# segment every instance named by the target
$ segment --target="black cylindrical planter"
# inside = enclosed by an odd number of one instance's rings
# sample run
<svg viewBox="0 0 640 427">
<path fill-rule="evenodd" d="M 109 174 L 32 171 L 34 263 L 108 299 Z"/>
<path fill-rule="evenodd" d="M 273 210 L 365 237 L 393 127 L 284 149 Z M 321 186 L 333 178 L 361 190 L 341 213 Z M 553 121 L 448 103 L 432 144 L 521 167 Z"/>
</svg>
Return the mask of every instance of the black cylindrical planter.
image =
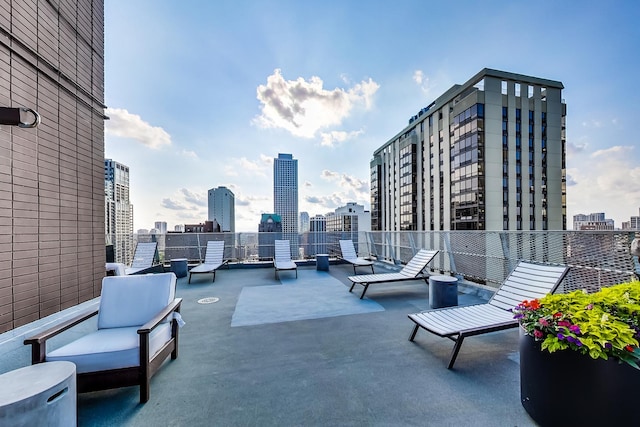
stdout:
<svg viewBox="0 0 640 427">
<path fill-rule="evenodd" d="M 638 390 L 640 390 L 640 370 L 614 360 L 595 359 L 570 350 L 559 351 L 552 353 L 541 350 L 541 343 L 524 334 L 521 328 L 519 347 L 520 358 L 521 402 L 526 411 L 541 427 L 578 425 L 589 426 L 638 425 Z"/>
</svg>

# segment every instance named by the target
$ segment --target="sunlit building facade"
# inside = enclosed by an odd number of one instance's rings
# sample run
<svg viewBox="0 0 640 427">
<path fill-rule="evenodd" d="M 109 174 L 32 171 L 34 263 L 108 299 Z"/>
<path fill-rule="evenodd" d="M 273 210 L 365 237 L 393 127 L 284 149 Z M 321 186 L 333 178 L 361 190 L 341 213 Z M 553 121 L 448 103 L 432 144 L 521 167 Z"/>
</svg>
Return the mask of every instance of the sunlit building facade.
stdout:
<svg viewBox="0 0 640 427">
<path fill-rule="evenodd" d="M 274 160 L 273 168 L 274 212 L 281 218 L 282 228 L 282 239 L 289 240 L 291 245 L 292 257 L 298 257 L 298 162 L 291 154 L 284 154 L 280 153 Z"/>
<path fill-rule="evenodd" d="M 409 120 L 409 125 L 375 151 L 370 165 L 371 179 L 371 218 L 372 230 L 394 231 L 409 230 L 566 230 L 565 129 L 566 106 L 562 98 L 562 82 L 489 69 L 484 69 L 462 85 L 455 85 Z"/>
<path fill-rule="evenodd" d="M 105 233 L 108 244 L 113 245 L 115 257 L 115 262 L 123 263 L 128 266 L 131 262 L 135 248 L 133 240 L 133 206 L 130 200 L 130 190 L 129 167 L 110 159 L 105 159 L 104 163 L 105 207 Z"/>
</svg>

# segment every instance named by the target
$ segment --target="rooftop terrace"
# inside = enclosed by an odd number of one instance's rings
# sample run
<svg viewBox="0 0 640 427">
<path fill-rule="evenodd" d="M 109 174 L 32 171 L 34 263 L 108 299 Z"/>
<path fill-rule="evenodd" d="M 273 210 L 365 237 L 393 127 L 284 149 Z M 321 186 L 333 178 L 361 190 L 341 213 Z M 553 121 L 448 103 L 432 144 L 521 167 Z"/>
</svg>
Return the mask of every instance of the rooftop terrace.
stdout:
<svg viewBox="0 0 640 427">
<path fill-rule="evenodd" d="M 520 384 L 517 328 L 466 339 L 453 370 L 446 369 L 453 342 L 419 330 L 415 343 L 408 340 L 414 324 L 406 316 L 429 308 L 428 286 L 423 280 L 372 285 L 363 300 L 358 288 L 349 294 L 351 266 L 333 260 L 329 272 L 318 272 L 313 261 L 300 261 L 297 280 L 293 272 L 283 271 L 277 281 L 268 263 L 233 262 L 228 269 L 219 269 L 213 284 L 209 275 L 179 278 L 176 295 L 183 298 L 182 314 L 186 324 L 180 332 L 179 357 L 162 368 L 152 380 L 150 401 L 140 405 L 137 386 L 84 394 L 78 397 L 78 419 L 81 426 L 215 425 L 226 426 L 345 425 L 349 426 L 474 425 L 535 425 L 520 403 Z M 376 257 L 375 273 L 398 270 L 420 247 L 437 248 L 440 254 L 428 265 L 435 272 L 465 277 L 459 288 L 459 305 L 485 302 L 517 259 L 567 264 L 572 267 L 562 286 L 562 290 L 615 284 L 638 276 L 640 266 L 630 247 L 637 233 L 621 232 L 441 233 L 368 233 L 361 251 Z M 30 348 L 22 344 L 24 337 L 46 327 L 50 317 L 0 335 L 0 374 L 30 364 Z M 54 349 L 96 326 L 91 320 L 68 331 L 50 342 Z M 96 298 L 53 316 L 60 319 L 97 304 Z"/>
<path fill-rule="evenodd" d="M 421 331 L 414 343 L 407 341 L 413 325 L 407 318 L 407 314 L 428 308 L 428 286 L 422 281 L 373 285 L 364 300 L 359 300 L 359 292 L 348 293 L 348 276 L 354 272 L 349 264 L 332 264 L 329 272 L 317 272 L 314 266 L 300 267 L 298 280 L 292 273 L 282 272 L 280 281 L 274 280 L 273 268 L 220 269 L 213 284 L 208 276 L 195 276 L 189 285 L 186 277 L 178 279 L 177 296 L 183 297 L 182 314 L 187 323 L 180 332 L 179 357 L 165 365 L 152 380 L 150 402 L 140 405 L 138 387 L 132 387 L 78 395 L 78 423 L 85 426 L 214 425 L 227 426 L 276 425 L 281 426 L 304 425 L 439 425 L 535 425 L 521 405 L 519 394 L 518 333 L 516 329 L 475 337 L 466 341 L 453 370 L 445 369 L 453 343 Z M 18 345 L 0 357 L 0 373 L 29 364 L 29 348 Z M 460 304 L 483 302 L 482 297 L 461 287 Z M 87 324 L 70 331 L 65 340 L 95 325 Z M 211 297 L 220 298 L 217 302 L 205 304 L 198 301 Z M 384 265 L 378 265 L 375 272 L 384 271 Z"/>
</svg>

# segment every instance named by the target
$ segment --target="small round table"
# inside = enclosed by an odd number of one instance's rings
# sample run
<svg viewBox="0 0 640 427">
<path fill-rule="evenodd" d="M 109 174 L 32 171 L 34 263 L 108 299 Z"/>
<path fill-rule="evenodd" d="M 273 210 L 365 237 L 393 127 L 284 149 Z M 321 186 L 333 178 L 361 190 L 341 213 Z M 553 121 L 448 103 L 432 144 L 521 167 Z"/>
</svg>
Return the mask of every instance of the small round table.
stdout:
<svg viewBox="0 0 640 427">
<path fill-rule="evenodd" d="M 188 272 L 187 258 L 176 258 L 170 260 L 170 271 L 174 273 L 177 278 L 186 277 Z"/>
<path fill-rule="evenodd" d="M 5 426 L 23 425 L 28 426 L 44 425 L 51 426 L 77 426 L 77 412 L 76 367 L 74 363 L 63 361 L 55 361 L 37 364 L 17 369 L 0 375 L 0 425 Z"/>
<path fill-rule="evenodd" d="M 458 306 L 458 291 L 457 287 L 458 281 L 456 277 L 440 275 L 436 275 L 432 276 L 429 276 L 429 301 L 431 309 L 454 306 Z"/>
<path fill-rule="evenodd" d="M 316 254 L 316 263 L 317 271 L 329 271 L 329 255 L 327 254 Z"/>
</svg>

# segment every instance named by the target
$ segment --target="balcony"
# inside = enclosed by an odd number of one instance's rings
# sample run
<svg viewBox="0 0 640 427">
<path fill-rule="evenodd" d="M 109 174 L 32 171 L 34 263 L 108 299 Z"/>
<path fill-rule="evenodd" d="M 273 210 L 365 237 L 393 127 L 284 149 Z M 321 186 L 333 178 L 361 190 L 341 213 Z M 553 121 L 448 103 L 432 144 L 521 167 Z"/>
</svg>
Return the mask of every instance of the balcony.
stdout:
<svg viewBox="0 0 640 427">
<path fill-rule="evenodd" d="M 214 283 L 205 275 L 178 279 L 177 296 L 183 298 L 182 314 L 187 323 L 181 331 L 179 358 L 166 364 L 151 381 L 151 400 L 141 406 L 137 387 L 82 394 L 78 398 L 78 425 L 219 425 L 223 426 L 362 425 L 535 425 L 520 403 L 518 333 L 516 329 L 467 338 L 453 370 L 446 369 L 453 343 L 421 331 L 414 342 L 407 341 L 413 326 L 406 314 L 428 309 L 428 286 L 422 281 L 383 284 L 371 287 L 363 301 L 357 292 L 350 294 L 347 276 L 354 274 L 351 266 L 332 259 L 329 273 L 317 272 L 311 260 L 301 261 L 297 281 L 292 273 L 282 272 L 278 282 L 268 262 L 235 259 L 228 270 L 219 270 Z M 572 269 L 564 287 L 607 285 L 637 274 L 637 258 L 630 255 L 629 244 L 635 233 L 615 232 L 551 232 L 529 233 L 449 232 L 435 233 L 401 232 L 397 233 L 361 233 L 359 252 L 376 258 L 375 272 L 393 271 L 419 247 L 436 248 L 441 251 L 433 263 L 434 271 L 455 274 L 461 278 L 459 305 L 484 302 L 516 258 L 571 264 Z M 22 345 L 22 337 L 50 321 L 46 319 L 0 336 L 0 373 L 29 364 L 29 348 Z M 59 345 L 96 326 L 88 323 L 68 331 L 55 345 Z M 327 252 L 332 252 L 333 237 L 327 236 Z"/>
</svg>

